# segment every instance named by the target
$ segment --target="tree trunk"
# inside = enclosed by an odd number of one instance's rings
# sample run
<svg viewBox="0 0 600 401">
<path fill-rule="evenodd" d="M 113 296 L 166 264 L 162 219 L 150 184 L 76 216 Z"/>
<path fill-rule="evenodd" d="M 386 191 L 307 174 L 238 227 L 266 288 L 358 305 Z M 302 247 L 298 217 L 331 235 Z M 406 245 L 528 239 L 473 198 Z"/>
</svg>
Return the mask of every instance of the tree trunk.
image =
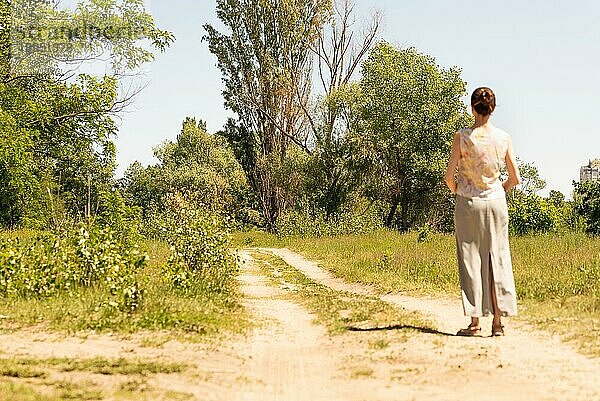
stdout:
<svg viewBox="0 0 600 401">
<path fill-rule="evenodd" d="M 392 205 L 385 222 L 386 227 L 391 228 L 400 202 L 399 197 L 394 197 L 392 201 Z"/>
</svg>

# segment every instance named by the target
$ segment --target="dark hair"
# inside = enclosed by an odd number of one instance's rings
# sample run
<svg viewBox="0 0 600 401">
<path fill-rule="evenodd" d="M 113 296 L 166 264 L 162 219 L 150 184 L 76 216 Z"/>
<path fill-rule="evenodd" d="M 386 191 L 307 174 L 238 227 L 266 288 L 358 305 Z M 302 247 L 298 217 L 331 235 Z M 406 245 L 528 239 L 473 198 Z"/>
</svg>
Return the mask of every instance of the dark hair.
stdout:
<svg viewBox="0 0 600 401">
<path fill-rule="evenodd" d="M 493 113 L 496 107 L 496 98 L 494 92 L 490 88 L 486 87 L 481 87 L 476 89 L 473 93 L 471 97 L 471 104 L 474 108 L 477 113 L 481 115 L 486 116 Z"/>
</svg>

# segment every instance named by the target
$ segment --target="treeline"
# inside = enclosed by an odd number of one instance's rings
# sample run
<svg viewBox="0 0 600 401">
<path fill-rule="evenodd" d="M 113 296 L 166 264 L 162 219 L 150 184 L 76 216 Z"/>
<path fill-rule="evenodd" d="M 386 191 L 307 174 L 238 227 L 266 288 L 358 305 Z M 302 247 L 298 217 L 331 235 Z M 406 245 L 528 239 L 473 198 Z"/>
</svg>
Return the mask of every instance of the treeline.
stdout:
<svg viewBox="0 0 600 401">
<path fill-rule="evenodd" d="M 152 59 L 152 53 L 140 41 L 150 42 L 155 50 L 164 50 L 173 40 L 171 33 L 158 29 L 139 1 L 98 2 L 82 1 L 74 11 L 58 11 L 41 0 L 31 7 L 36 21 L 48 21 L 40 29 L 50 32 L 89 32 L 66 41 L 51 42 L 43 51 L 27 52 L 36 40 L 26 36 L 15 42 L 13 28 L 20 2 L 1 2 L 0 137 L 0 222 L 5 227 L 57 228 L 69 221 L 96 219 L 120 228 L 139 228 L 147 235 L 157 236 L 166 202 L 176 196 L 239 227 L 255 226 L 284 235 L 321 235 L 371 231 L 384 226 L 402 231 L 412 229 L 452 231 L 454 202 L 442 181 L 453 132 L 472 123 L 462 99 L 467 91 L 459 67 L 443 68 L 432 57 L 413 48 L 400 48 L 377 38 L 381 17 L 377 13 L 361 19 L 349 0 L 293 0 L 282 4 L 257 0 L 217 0 L 217 14 L 224 26 L 223 32 L 206 24 L 204 40 L 215 57 L 223 78 L 225 106 L 235 114 L 218 133 L 207 133 L 205 122 L 187 118 L 176 141 L 162 143 L 154 150 L 159 163 L 148 167 L 134 162 L 120 180 L 115 179 L 115 117 L 132 101 L 134 94 L 119 90 L 122 77 Z M 563 228 L 596 230 L 593 185 L 577 186 L 575 202 L 565 202 L 563 194 L 553 193 L 548 199 L 536 195 L 543 187 L 535 165 L 520 163 L 527 183 L 509 197 L 512 230 L 516 233 L 555 231 Z M 98 76 L 75 73 L 80 63 L 98 58 L 100 53 L 110 60 L 112 73 Z M 99 29 L 115 35 L 90 35 Z"/>
<path fill-rule="evenodd" d="M 284 235 L 325 235 L 371 231 L 383 227 L 401 230 L 414 229 L 452 231 L 454 199 L 446 189 L 441 178 L 446 164 L 452 137 L 456 130 L 472 123 L 462 99 L 467 92 L 458 67 L 441 68 L 432 57 L 413 48 L 403 49 L 376 39 L 381 16 L 374 14 L 359 27 L 352 24 L 357 18 L 349 1 L 296 0 L 275 6 L 258 0 L 231 1 L 221 0 L 217 2 L 217 13 L 226 30 L 222 32 L 207 24 L 205 38 L 223 76 L 225 105 L 238 117 L 229 120 L 223 130 L 213 135 L 207 133 L 205 122 L 187 119 L 177 140 L 160 145 L 154 152 L 160 163 L 145 168 L 136 163 L 129 168 L 122 183 L 130 201 L 143 209 L 146 215 L 160 206 L 160 200 L 171 191 L 190 191 L 199 195 L 205 207 L 221 211 L 241 225 L 256 226 Z M 519 162 L 525 183 L 510 195 L 511 231 L 520 234 L 582 228 L 584 223 L 577 207 L 555 191 L 547 199 L 536 195 L 546 186 L 533 164 Z"/>
<path fill-rule="evenodd" d="M 114 202 L 116 151 L 113 141 L 118 129 L 114 119 L 131 101 L 136 91 L 125 92 L 119 87 L 125 76 L 153 59 L 152 50 L 164 50 L 173 40 L 171 33 L 156 28 L 152 17 L 144 10 L 143 3 L 136 0 L 122 0 L 115 2 L 82 1 L 71 11 L 58 10 L 50 1 L 1 0 L 0 8 L 0 226 L 11 227 L 53 228 L 66 218 L 79 219 L 104 212 Z M 107 73 L 98 75 L 78 73 L 79 66 L 99 60 L 108 60 Z"/>
<path fill-rule="evenodd" d="M 204 123 L 187 119 L 176 141 L 162 145 L 154 151 L 160 163 L 144 168 L 137 163 L 130 167 L 123 182 L 129 199 L 148 213 L 163 195 L 172 190 L 187 190 L 202 194 L 204 204 L 224 211 L 240 223 L 256 225 L 273 232 L 310 234 L 352 232 L 385 226 L 404 230 L 427 223 L 440 228 L 447 228 L 452 224 L 448 214 L 453 202 L 440 181 L 452 137 L 456 130 L 471 123 L 462 99 L 467 90 L 458 68 L 440 68 L 433 58 L 412 48 L 400 49 L 384 41 L 375 42 L 380 18 L 374 14 L 364 27 L 352 27 L 353 9 L 349 2 L 339 2 L 297 0 L 276 6 L 260 1 L 217 1 L 217 13 L 228 30 L 225 34 L 208 25 L 205 37 L 223 75 L 225 104 L 238 117 L 229 120 L 221 132 L 209 136 Z M 320 82 L 313 82 L 315 67 Z"/>
</svg>

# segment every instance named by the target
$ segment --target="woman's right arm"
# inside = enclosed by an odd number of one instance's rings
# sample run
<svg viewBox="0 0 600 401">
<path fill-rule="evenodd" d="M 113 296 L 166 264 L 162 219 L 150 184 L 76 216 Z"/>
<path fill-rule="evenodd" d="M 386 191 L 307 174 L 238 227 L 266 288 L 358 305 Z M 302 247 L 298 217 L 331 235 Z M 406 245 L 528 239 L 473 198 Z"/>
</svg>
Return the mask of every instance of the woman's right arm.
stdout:
<svg viewBox="0 0 600 401">
<path fill-rule="evenodd" d="M 455 178 L 456 171 L 458 166 L 458 162 L 460 157 L 460 133 L 456 132 L 452 145 L 450 158 L 448 164 L 445 176 L 445 180 L 446 184 L 452 193 L 455 194 L 457 189 L 457 184 Z"/>
<path fill-rule="evenodd" d="M 507 169 L 508 174 L 508 178 L 503 183 L 504 191 L 508 192 L 514 187 L 521 183 L 521 179 L 519 171 L 514 154 L 512 144 L 512 140 L 509 136 L 507 152 L 505 156 L 505 161 Z"/>
</svg>

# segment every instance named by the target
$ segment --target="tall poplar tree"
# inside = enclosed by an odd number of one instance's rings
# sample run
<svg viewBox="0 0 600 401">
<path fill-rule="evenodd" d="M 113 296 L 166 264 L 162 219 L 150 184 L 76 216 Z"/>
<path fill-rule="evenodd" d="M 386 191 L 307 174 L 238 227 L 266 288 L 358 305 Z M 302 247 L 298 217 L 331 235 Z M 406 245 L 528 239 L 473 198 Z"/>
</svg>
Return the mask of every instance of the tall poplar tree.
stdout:
<svg viewBox="0 0 600 401">
<path fill-rule="evenodd" d="M 228 137 L 245 163 L 244 167 L 254 190 L 265 222 L 270 230 L 275 230 L 278 216 L 287 205 L 280 172 L 291 146 L 296 146 L 311 153 L 305 110 L 310 97 L 313 55 L 311 48 L 317 40 L 324 24 L 331 15 L 332 0 L 217 0 L 217 15 L 226 27 L 228 32 L 220 32 L 211 25 L 204 25 L 207 32 L 205 37 L 223 75 L 225 106 L 237 114 L 237 119 L 228 123 Z"/>
</svg>

